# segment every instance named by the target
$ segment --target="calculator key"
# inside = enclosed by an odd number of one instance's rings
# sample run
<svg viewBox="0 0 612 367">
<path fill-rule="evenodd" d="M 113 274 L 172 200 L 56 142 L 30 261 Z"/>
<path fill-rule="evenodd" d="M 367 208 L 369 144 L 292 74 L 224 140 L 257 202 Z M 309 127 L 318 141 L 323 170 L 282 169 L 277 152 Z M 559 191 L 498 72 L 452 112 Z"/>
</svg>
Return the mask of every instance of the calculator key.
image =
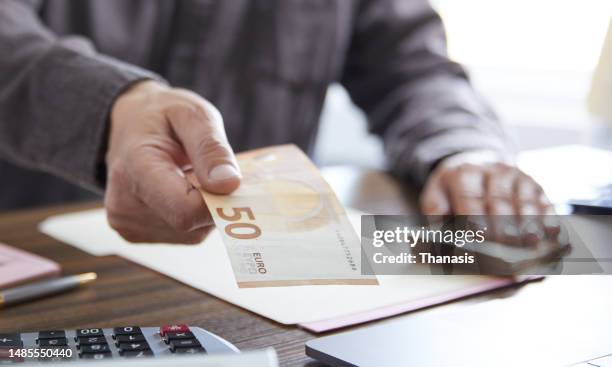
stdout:
<svg viewBox="0 0 612 367">
<path fill-rule="evenodd" d="M 14 339 L 21 340 L 21 334 L 19 333 L 0 333 L 0 339 L 6 338 L 10 338 Z"/>
<path fill-rule="evenodd" d="M 65 332 L 64 330 L 48 330 L 44 331 L 39 331 L 38 337 L 39 341 L 41 339 L 49 339 L 64 338 L 66 337 Z"/>
<path fill-rule="evenodd" d="M 195 338 L 192 332 L 188 331 L 189 332 L 169 332 L 165 334 L 164 341 L 168 344 L 170 343 L 169 342 L 173 340 L 186 339 L 191 339 Z"/>
<path fill-rule="evenodd" d="M 174 353 L 179 354 L 193 354 L 204 353 L 206 352 L 204 348 L 202 347 L 197 347 L 193 348 L 177 348 L 174 352 Z"/>
<path fill-rule="evenodd" d="M 93 344 L 91 345 L 84 345 L 80 347 L 80 353 L 83 354 L 90 354 L 103 353 L 110 352 L 110 348 L 109 348 L 108 344 Z"/>
<path fill-rule="evenodd" d="M 178 325 L 168 325 L 160 327 L 160 334 L 161 336 L 165 336 L 167 332 L 186 332 L 190 331 L 188 326 L 184 324 L 180 324 Z"/>
<path fill-rule="evenodd" d="M 126 327 L 118 327 L 113 329 L 113 337 L 121 335 L 141 334 L 141 330 L 140 327 L 134 326 L 128 326 Z"/>
<path fill-rule="evenodd" d="M 107 352 L 105 353 L 98 353 L 84 354 L 80 355 L 80 358 L 89 359 L 94 359 L 96 360 L 101 359 L 105 359 L 112 358 L 112 356 L 111 352 Z"/>
<path fill-rule="evenodd" d="M 120 352 L 121 355 L 125 357 L 132 358 L 138 358 L 149 357 L 153 356 L 153 352 L 150 350 L 141 350 L 139 351 L 130 351 Z"/>
<path fill-rule="evenodd" d="M 67 346 L 67 339 L 65 338 L 58 338 L 54 339 L 42 339 L 38 341 L 39 347 L 54 347 Z"/>
<path fill-rule="evenodd" d="M 150 348 L 147 342 L 141 342 L 139 343 L 125 343 L 119 344 L 118 348 L 120 349 L 120 353 L 128 351 L 138 351 L 151 349 Z"/>
<path fill-rule="evenodd" d="M 101 336 L 105 336 L 104 335 L 103 329 L 99 328 L 90 328 L 88 329 L 76 329 L 76 338 L 81 337 Z"/>
<path fill-rule="evenodd" d="M 146 341 L 144 335 L 140 334 L 136 334 L 134 335 L 120 335 L 116 337 L 116 339 L 115 343 L 117 346 L 122 343 L 127 343 L 142 342 Z"/>
<path fill-rule="evenodd" d="M 192 348 L 201 347 L 201 345 L 197 339 L 181 339 L 179 340 L 175 340 L 170 342 L 170 349 L 173 353 L 176 349 L 183 348 Z"/>
<path fill-rule="evenodd" d="M 18 333 L 4 333 L 0 334 L 0 347 L 14 347 L 21 348 L 23 345 L 20 334 Z"/>
<path fill-rule="evenodd" d="M 105 337 L 103 336 L 96 336 L 92 337 L 79 337 L 77 340 L 79 346 L 85 345 L 98 344 L 106 344 L 107 342 Z"/>
</svg>

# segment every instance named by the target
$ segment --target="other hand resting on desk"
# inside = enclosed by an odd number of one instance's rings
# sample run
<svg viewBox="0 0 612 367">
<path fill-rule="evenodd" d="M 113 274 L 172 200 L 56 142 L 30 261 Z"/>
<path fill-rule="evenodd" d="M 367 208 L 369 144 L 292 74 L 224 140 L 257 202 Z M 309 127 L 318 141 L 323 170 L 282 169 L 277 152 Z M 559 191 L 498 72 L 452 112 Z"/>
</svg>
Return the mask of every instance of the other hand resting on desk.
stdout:
<svg viewBox="0 0 612 367">
<path fill-rule="evenodd" d="M 473 216 L 486 215 L 489 222 L 502 221 L 501 216 L 517 218 L 517 224 L 522 216 L 541 216 L 554 214 L 554 208 L 541 187 L 533 178 L 523 172 L 513 163 L 490 152 L 467 152 L 451 156 L 441 161 L 431 173 L 425 185 L 420 198 L 421 209 L 424 215 L 464 215 Z M 542 220 L 540 230 L 550 235 L 558 232 L 558 224 L 554 221 L 549 222 Z M 499 239 L 508 235 L 499 233 L 494 236 Z M 506 231 L 508 226 L 498 225 L 498 229 L 503 227 Z"/>
</svg>

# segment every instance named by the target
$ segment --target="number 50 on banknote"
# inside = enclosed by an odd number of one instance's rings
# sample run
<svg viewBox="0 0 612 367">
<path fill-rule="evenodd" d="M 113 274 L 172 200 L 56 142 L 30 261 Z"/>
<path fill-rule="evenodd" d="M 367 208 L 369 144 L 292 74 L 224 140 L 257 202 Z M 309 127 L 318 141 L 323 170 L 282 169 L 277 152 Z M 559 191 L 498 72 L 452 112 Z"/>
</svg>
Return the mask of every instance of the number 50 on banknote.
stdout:
<svg viewBox="0 0 612 367">
<path fill-rule="evenodd" d="M 348 219 L 346 213 L 330 187 L 314 165 L 300 149 L 292 145 L 284 145 L 250 151 L 236 155 L 244 178 L 241 185 L 232 195 L 215 195 L 200 189 L 226 247 L 238 285 L 242 288 L 282 286 L 343 284 L 348 285 L 378 285 L 375 276 L 361 274 L 360 241 Z M 188 173 L 188 177 L 194 186 L 199 187 L 193 175 Z"/>
</svg>

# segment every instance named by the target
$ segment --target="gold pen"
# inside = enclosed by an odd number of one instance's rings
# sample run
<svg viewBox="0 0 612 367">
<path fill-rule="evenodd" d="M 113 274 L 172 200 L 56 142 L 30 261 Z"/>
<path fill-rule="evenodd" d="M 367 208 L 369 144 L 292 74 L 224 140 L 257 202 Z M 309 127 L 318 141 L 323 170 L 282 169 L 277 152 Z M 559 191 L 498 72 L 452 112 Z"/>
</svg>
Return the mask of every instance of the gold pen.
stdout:
<svg viewBox="0 0 612 367">
<path fill-rule="evenodd" d="M 65 292 L 91 282 L 97 279 L 97 274 L 93 272 L 92 272 L 52 279 L 16 287 L 0 291 L 0 307 L 4 307 L 10 305 Z"/>
</svg>

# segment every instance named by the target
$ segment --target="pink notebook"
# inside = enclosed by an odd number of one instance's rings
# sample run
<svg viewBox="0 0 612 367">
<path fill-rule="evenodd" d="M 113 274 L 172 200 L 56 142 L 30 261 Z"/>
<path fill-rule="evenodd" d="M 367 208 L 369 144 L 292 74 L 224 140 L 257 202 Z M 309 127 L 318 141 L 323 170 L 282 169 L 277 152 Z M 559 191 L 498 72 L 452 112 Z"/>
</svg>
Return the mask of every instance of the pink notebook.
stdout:
<svg viewBox="0 0 612 367">
<path fill-rule="evenodd" d="M 5 245 L 0 242 L 0 289 L 9 287 L 29 281 L 52 276 L 60 273 L 60 265 L 53 261 L 16 248 Z"/>
</svg>

